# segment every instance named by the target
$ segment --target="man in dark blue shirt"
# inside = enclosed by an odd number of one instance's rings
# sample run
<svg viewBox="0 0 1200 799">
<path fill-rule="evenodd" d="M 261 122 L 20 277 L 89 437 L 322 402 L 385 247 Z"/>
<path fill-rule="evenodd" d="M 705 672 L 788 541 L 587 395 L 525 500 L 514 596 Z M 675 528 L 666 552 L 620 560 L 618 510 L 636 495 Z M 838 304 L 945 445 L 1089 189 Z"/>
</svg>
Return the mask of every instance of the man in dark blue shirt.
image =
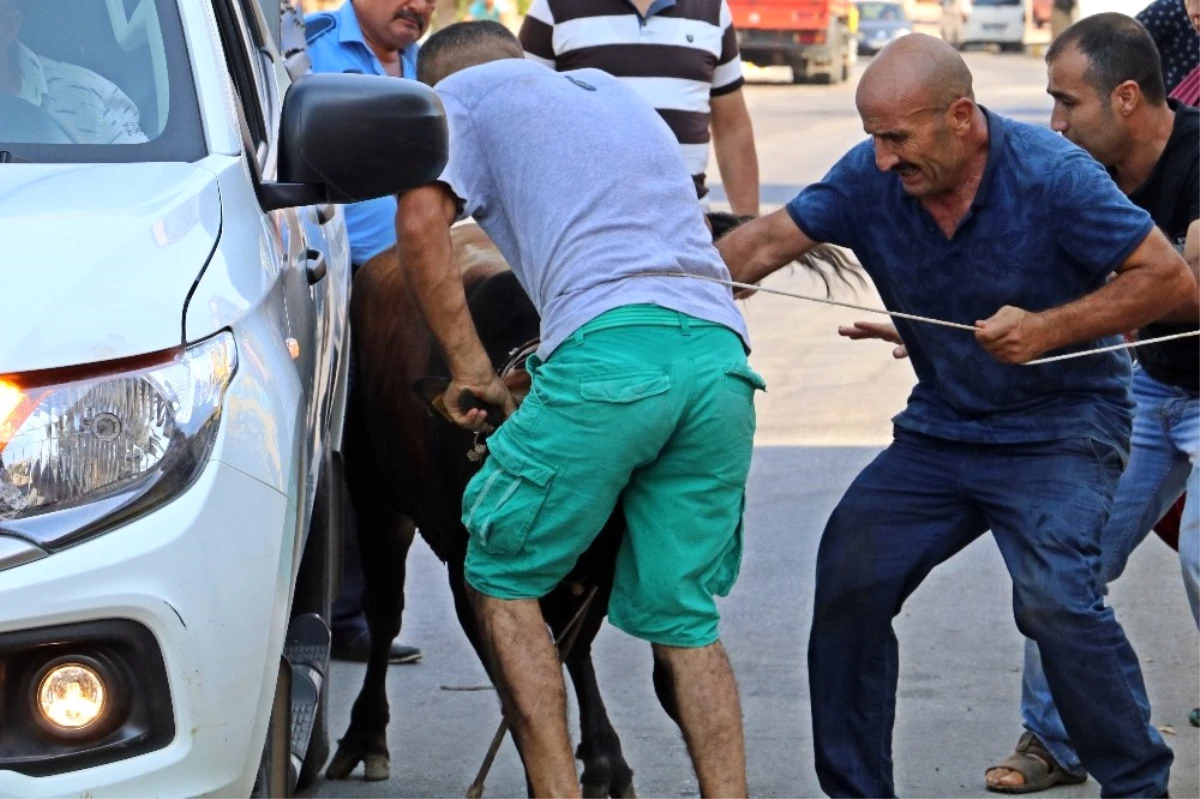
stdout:
<svg viewBox="0 0 1200 799">
<path fill-rule="evenodd" d="M 1040 366 L 1023 365 L 1043 355 L 1085 350 L 1119 341 L 1117 334 L 1161 317 L 1197 288 L 1191 272 L 1146 213 L 1129 202 L 1090 155 L 1050 131 L 998 117 L 975 104 L 967 66 L 949 44 L 915 33 L 888 46 L 865 72 L 855 98 L 870 140 L 850 150 L 822 181 L 804 190 L 786 209 L 746 225 L 718 245 L 736 280 L 753 283 L 822 242 L 851 247 L 869 273 L 889 309 L 975 326 L 974 333 L 927 324 L 897 323 L 919 379 L 905 410 L 895 418 L 895 441 L 855 479 L 827 524 L 820 546 L 809 658 L 816 768 L 824 791 L 838 796 L 894 796 L 891 745 L 899 651 L 890 620 L 931 569 L 991 528 L 1013 580 L 1014 611 L 1020 631 L 1038 643 L 1056 704 L 1084 765 L 1100 782 L 1105 795 L 1165 795 L 1173 755 L 1149 720 L 1136 655 L 1102 596 L 1099 538 L 1126 455 L 1131 421 L 1128 355 L 1108 352 Z"/>
</svg>

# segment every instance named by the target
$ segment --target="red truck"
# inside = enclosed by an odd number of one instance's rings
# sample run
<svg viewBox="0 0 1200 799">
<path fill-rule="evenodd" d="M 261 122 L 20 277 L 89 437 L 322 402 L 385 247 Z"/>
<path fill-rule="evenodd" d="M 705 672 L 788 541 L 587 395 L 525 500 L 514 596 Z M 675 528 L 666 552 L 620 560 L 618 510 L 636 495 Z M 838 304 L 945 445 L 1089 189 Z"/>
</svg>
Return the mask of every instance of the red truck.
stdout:
<svg viewBox="0 0 1200 799">
<path fill-rule="evenodd" d="M 793 81 L 797 83 L 813 80 L 832 84 L 848 79 L 856 53 L 856 40 L 850 24 L 851 0 L 729 0 L 743 61 L 760 66 L 789 65 L 793 70 Z"/>
</svg>

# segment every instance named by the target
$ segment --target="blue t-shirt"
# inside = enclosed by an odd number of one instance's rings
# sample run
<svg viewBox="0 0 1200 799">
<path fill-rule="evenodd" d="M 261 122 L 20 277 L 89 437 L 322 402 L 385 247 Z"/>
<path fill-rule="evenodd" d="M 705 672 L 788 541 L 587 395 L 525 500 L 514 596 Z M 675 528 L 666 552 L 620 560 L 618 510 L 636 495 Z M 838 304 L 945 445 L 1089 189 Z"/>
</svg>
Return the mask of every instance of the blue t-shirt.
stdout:
<svg viewBox="0 0 1200 799">
<path fill-rule="evenodd" d="M 351 73 L 387 76 L 385 69 L 366 43 L 351 2 L 347 0 L 335 11 L 307 15 L 305 22 L 307 49 L 313 71 L 317 73 Z M 344 206 L 352 263 L 357 267 L 396 243 L 395 222 L 397 202 L 393 195 Z M 414 43 L 400 53 L 402 78 L 415 80 L 418 44 Z"/>
<path fill-rule="evenodd" d="M 1101 165 L 1084 151 L 1050 130 L 1000 117 L 985 110 L 989 132 L 988 161 L 975 201 L 949 240 L 918 201 L 905 194 L 896 175 L 878 171 L 869 139 L 849 151 L 820 182 L 808 187 L 787 206 L 792 219 L 810 239 L 851 247 L 873 280 L 887 309 L 971 325 L 996 313 L 1005 304 L 1035 312 L 1066 304 L 1103 286 L 1107 278 L 1136 248 L 1154 227 L 1150 217 L 1122 194 Z M 1117 351 L 1038 366 L 1002 364 L 985 351 L 970 332 L 896 319 L 918 378 L 906 409 L 893 419 L 897 425 L 940 438 L 977 443 L 1014 443 L 1089 437 L 1126 446 L 1133 407 L 1128 392 L 1130 361 L 1127 352 Z M 1083 350 L 1119 342 L 1112 337 L 1056 351 Z"/>
</svg>

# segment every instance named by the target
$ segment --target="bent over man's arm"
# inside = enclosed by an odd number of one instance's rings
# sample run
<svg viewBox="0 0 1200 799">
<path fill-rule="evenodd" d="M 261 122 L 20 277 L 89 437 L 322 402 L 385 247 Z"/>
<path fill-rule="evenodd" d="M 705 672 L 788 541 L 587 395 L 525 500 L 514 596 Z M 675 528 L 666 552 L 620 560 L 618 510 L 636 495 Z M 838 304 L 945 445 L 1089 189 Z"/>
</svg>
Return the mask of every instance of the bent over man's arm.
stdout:
<svg viewBox="0 0 1200 799">
<path fill-rule="evenodd" d="M 446 410 L 457 424 L 475 430 L 485 429 L 486 412 L 478 409 L 464 412 L 459 408 L 460 396 L 467 390 L 485 402 L 502 408 L 507 416 L 516 408 L 509 391 L 496 375 L 474 327 L 466 301 L 460 273 L 454 261 L 449 230 L 457 215 L 457 199 L 445 184 L 437 183 L 411 190 L 400 196 L 396 224 L 399 261 L 411 281 L 420 310 L 445 355 L 453 379 L 444 396 Z"/>
</svg>

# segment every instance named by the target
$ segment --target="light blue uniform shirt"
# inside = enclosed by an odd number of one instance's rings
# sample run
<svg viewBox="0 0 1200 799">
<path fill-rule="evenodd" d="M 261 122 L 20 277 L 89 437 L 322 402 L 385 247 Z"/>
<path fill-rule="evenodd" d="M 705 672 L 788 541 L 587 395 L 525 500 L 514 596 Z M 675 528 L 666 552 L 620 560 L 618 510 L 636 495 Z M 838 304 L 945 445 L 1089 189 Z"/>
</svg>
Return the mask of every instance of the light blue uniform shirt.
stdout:
<svg viewBox="0 0 1200 799">
<path fill-rule="evenodd" d="M 314 73 L 352 73 L 387 76 L 384 67 L 366 43 L 351 2 L 347 0 L 336 11 L 312 14 L 306 17 L 305 32 L 308 53 Z M 395 218 L 397 207 L 396 198 L 390 196 L 344 206 L 352 263 L 358 266 L 395 244 Z M 418 44 L 414 42 L 400 53 L 402 77 L 416 79 Z"/>
</svg>

